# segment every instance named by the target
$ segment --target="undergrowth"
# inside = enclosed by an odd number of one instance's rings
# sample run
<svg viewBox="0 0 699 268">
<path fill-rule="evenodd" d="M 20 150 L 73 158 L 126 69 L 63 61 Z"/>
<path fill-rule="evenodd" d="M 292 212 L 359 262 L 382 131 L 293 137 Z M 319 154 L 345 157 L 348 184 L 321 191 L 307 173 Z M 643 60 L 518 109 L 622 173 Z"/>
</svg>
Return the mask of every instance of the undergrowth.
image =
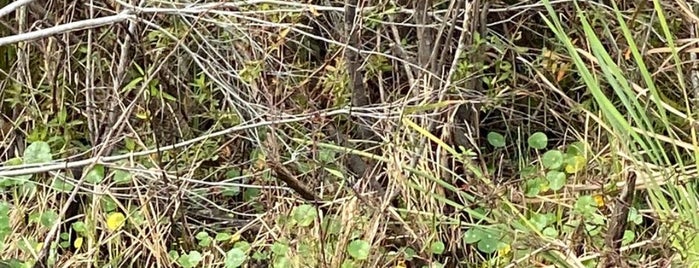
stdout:
<svg viewBox="0 0 699 268">
<path fill-rule="evenodd" d="M 684 1 L 609 2 L 571 1 L 261 1 L 72 1 L 2 1 L 0 57 L 0 139 L 0 254 L 2 267 L 636 267 L 699 266 L 697 174 L 699 155 L 695 117 L 699 83 L 695 5 Z"/>
</svg>

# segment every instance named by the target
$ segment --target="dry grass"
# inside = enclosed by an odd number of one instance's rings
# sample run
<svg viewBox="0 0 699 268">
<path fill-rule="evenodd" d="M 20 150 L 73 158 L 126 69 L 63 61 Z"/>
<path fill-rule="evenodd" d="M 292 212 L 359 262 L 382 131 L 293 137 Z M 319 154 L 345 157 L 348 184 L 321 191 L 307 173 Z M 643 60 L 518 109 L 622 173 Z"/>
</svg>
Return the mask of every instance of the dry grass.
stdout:
<svg viewBox="0 0 699 268">
<path fill-rule="evenodd" d="M 194 3 L 163 1 L 48 1 L 3 2 L 1 52 L 0 154 L 3 202 L 0 206 L 1 257 L 18 260 L 12 265 L 60 267 L 239 267 L 279 267 L 594 267 L 608 264 L 651 267 L 690 262 L 694 249 L 688 235 L 696 225 L 684 210 L 658 212 L 658 194 L 669 185 L 693 185 L 696 172 L 692 126 L 693 92 L 676 81 L 678 76 L 692 86 L 691 73 L 677 74 L 695 62 L 690 6 L 683 2 L 658 1 L 664 15 L 660 19 L 652 3 L 620 5 L 620 15 L 630 26 L 672 118 L 657 122 L 657 132 L 643 134 L 683 150 L 665 164 L 639 162 L 642 152 L 628 147 L 628 139 L 615 132 L 585 83 L 570 54 L 545 22 L 547 11 L 544 2 L 509 4 L 502 1 L 361 1 L 346 1 L 201 1 Z M 646 92 L 610 5 L 577 0 L 593 23 L 606 50 L 613 57 L 652 117 L 659 113 Z M 583 169 L 567 173 L 561 191 L 550 190 L 552 182 L 535 186 L 536 179 L 547 180 L 546 150 L 569 150 L 576 141 L 586 145 Z M 601 77 L 600 63 L 570 1 L 553 1 L 552 6 L 589 69 Z M 607 240 L 631 173 L 636 174 L 635 199 L 623 242 L 616 246 Z M 674 41 L 687 46 L 680 55 L 685 65 L 677 67 L 657 20 L 669 21 Z M 29 146 L 43 141 L 50 147 L 51 161 L 27 162 L 26 157 L 48 155 Z M 547 149 L 533 150 L 528 138 L 539 131 L 548 137 Z M 504 146 L 495 146 L 490 133 L 503 134 Z M 603 85 L 606 95 L 614 95 L 611 85 Z M 687 201 L 695 197 L 690 186 Z"/>
</svg>

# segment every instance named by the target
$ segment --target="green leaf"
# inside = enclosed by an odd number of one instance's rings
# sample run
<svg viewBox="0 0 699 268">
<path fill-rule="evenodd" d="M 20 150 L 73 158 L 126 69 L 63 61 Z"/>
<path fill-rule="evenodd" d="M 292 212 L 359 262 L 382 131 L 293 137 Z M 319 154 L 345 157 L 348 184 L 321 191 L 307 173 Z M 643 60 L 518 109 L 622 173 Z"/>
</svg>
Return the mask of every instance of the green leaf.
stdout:
<svg viewBox="0 0 699 268">
<path fill-rule="evenodd" d="M 129 183 L 131 180 L 131 173 L 123 170 L 115 170 L 114 173 L 114 182 L 118 184 L 122 184 Z"/>
<path fill-rule="evenodd" d="M 494 147 L 498 148 L 499 147 L 505 147 L 505 137 L 502 135 L 498 133 L 494 132 L 489 132 L 487 135 L 487 139 L 489 143 L 490 144 Z"/>
<path fill-rule="evenodd" d="M 482 230 L 479 228 L 472 228 L 468 230 L 467 230 L 463 237 L 464 241 L 468 244 L 472 244 L 477 242 L 481 240 L 484 235 Z"/>
<path fill-rule="evenodd" d="M 175 260 L 179 259 L 180 256 L 178 252 L 174 250 L 170 250 L 168 253 L 169 257 Z"/>
<path fill-rule="evenodd" d="M 543 184 L 544 183 L 542 178 L 536 178 L 525 181 L 525 186 L 524 186 L 526 190 L 525 192 L 525 196 L 530 197 L 534 197 L 538 195 L 541 192 Z"/>
<path fill-rule="evenodd" d="M 233 247 L 236 248 L 237 248 L 245 252 L 246 252 L 251 249 L 250 243 L 249 243 L 246 241 L 239 241 L 235 243 L 234 243 Z"/>
<path fill-rule="evenodd" d="M 636 208 L 632 207 L 629 209 L 628 220 L 638 225 L 639 223 L 640 225 L 643 221 L 642 215 L 640 214 Z"/>
<path fill-rule="evenodd" d="M 538 213 L 533 213 L 530 217 L 530 221 L 536 228 L 537 226 L 537 230 L 540 231 L 548 225 L 548 220 L 546 216 Z"/>
<path fill-rule="evenodd" d="M 340 221 L 333 217 L 325 217 L 324 216 L 322 225 L 325 230 L 328 234 L 339 234 L 342 229 L 342 224 Z"/>
<path fill-rule="evenodd" d="M 225 263 L 225 267 L 228 268 L 236 268 L 242 266 L 242 265 L 247 259 L 247 255 L 241 250 L 237 248 L 233 248 L 226 253 Z"/>
<path fill-rule="evenodd" d="M 58 214 L 54 211 L 53 210 L 49 210 L 42 213 L 40 219 L 41 224 L 46 227 L 52 227 L 58 218 Z"/>
<path fill-rule="evenodd" d="M 24 164 L 42 163 L 46 163 L 52 161 L 52 156 L 50 147 L 48 143 L 41 141 L 31 143 L 25 150 L 24 155 Z"/>
<path fill-rule="evenodd" d="M 315 208 L 311 205 L 304 204 L 299 206 L 295 207 L 292 212 L 293 218 L 299 226 L 306 227 L 311 225 L 314 221 L 317 216 L 317 212 Z"/>
<path fill-rule="evenodd" d="M 238 168 L 232 168 L 226 172 L 226 178 L 230 179 L 234 179 L 240 177 L 241 175 L 241 170 Z"/>
<path fill-rule="evenodd" d="M 327 168 L 326 166 L 325 170 L 336 177 L 340 179 L 344 179 L 345 178 L 343 173 L 340 171 L 335 169 Z"/>
<path fill-rule="evenodd" d="M 234 197 L 239 195 L 241 191 L 240 192 L 240 187 L 236 186 L 223 186 L 225 187 L 221 190 L 221 194 L 225 197 Z"/>
<path fill-rule="evenodd" d="M 73 223 L 72 224 L 71 226 L 74 231 L 80 234 L 83 234 L 87 233 L 87 228 L 86 224 L 82 221 L 77 221 Z"/>
<path fill-rule="evenodd" d="M 549 184 L 548 185 L 551 190 L 556 191 L 560 190 L 561 189 L 565 186 L 566 181 L 566 177 L 565 173 L 558 171 L 550 171 L 546 173 L 546 178 Z"/>
<path fill-rule="evenodd" d="M 579 197 L 576 201 L 574 205 L 574 211 L 586 217 L 588 217 L 592 215 L 596 210 L 596 204 L 592 196 L 588 195 L 586 195 Z"/>
<path fill-rule="evenodd" d="M 364 260 L 368 258 L 370 249 L 370 244 L 367 242 L 363 240 L 355 240 L 349 243 L 347 250 L 350 256 L 357 260 Z"/>
<path fill-rule="evenodd" d="M 563 162 L 563 154 L 561 151 L 557 150 L 551 150 L 544 153 L 544 154 L 541 159 L 543 166 L 548 169 L 558 169 L 562 166 Z"/>
<path fill-rule="evenodd" d="M 567 147 L 566 153 L 575 156 L 580 156 L 584 157 L 586 154 L 586 147 L 584 143 L 579 141 L 572 143 L 569 145 Z"/>
<path fill-rule="evenodd" d="M 275 242 L 271 247 L 271 251 L 277 256 L 284 256 L 286 255 L 289 248 L 285 243 L 277 242 Z"/>
<path fill-rule="evenodd" d="M 410 261 L 417 255 L 416 251 L 412 248 L 410 247 L 406 247 L 404 250 L 404 254 L 405 260 Z"/>
<path fill-rule="evenodd" d="M 227 241 L 231 240 L 232 236 L 231 234 L 227 233 L 217 233 L 215 237 L 215 240 L 221 242 Z"/>
<path fill-rule="evenodd" d="M 335 151 L 328 149 L 322 149 L 318 150 L 318 158 L 319 162 L 326 164 L 335 161 Z"/>
<path fill-rule="evenodd" d="M 197 240 L 203 240 L 211 237 L 209 235 L 206 231 L 201 231 L 199 232 L 195 235 L 195 236 Z"/>
<path fill-rule="evenodd" d="M 622 245 L 627 245 L 634 241 L 635 237 L 635 233 L 633 231 L 629 230 L 625 230 L 622 239 Z"/>
<path fill-rule="evenodd" d="M 252 258 L 253 259 L 257 261 L 263 261 L 268 259 L 269 257 L 269 256 L 268 252 L 264 251 L 258 251 L 253 253 Z"/>
<path fill-rule="evenodd" d="M 202 259 L 202 258 L 201 254 L 197 251 L 191 251 L 189 254 L 181 255 L 178 260 L 178 263 L 182 266 L 186 268 L 192 268 L 197 266 Z"/>
<path fill-rule="evenodd" d="M 548 137 L 542 132 L 536 132 L 529 137 L 528 141 L 528 145 L 532 148 L 541 150 L 542 149 L 546 148 L 548 144 Z"/>
<path fill-rule="evenodd" d="M 252 200 L 260 195 L 260 189 L 256 188 L 247 188 L 243 193 L 243 197 L 244 201 L 248 202 Z"/>
<path fill-rule="evenodd" d="M 498 248 L 499 241 L 495 239 L 488 238 L 484 238 L 479 241 L 477 245 L 477 248 L 481 251 L 488 254 L 495 252 Z"/>
<path fill-rule="evenodd" d="M 195 235 L 196 239 L 199 240 L 198 246 L 199 245 L 203 247 L 207 247 L 211 245 L 212 240 L 208 233 L 205 231 L 201 231 Z"/>
<path fill-rule="evenodd" d="M 292 267 L 291 263 L 289 259 L 285 257 L 279 257 L 274 259 L 273 268 L 283 268 Z"/>
<path fill-rule="evenodd" d="M 551 227 L 547 227 L 543 229 L 542 234 L 549 237 L 553 238 L 558 237 L 558 232 L 555 228 Z"/>
<path fill-rule="evenodd" d="M 109 196 L 104 196 L 99 200 L 101 201 L 102 209 L 106 212 L 111 212 L 116 210 L 118 206 L 116 202 Z"/>
<path fill-rule="evenodd" d="M 52 187 L 53 188 L 59 191 L 66 192 L 66 193 L 72 191 L 74 187 L 71 183 L 64 181 L 64 180 L 57 177 L 53 180 Z"/>
<path fill-rule="evenodd" d="M 445 249 L 445 245 L 444 243 L 440 241 L 435 241 L 437 242 L 433 242 L 430 247 L 433 254 L 441 255 L 444 251 Z"/>
<path fill-rule="evenodd" d="M 103 180 L 104 176 L 104 166 L 100 165 L 95 165 L 90 171 L 86 173 L 86 176 L 85 181 L 87 182 L 96 184 L 101 182 Z"/>
</svg>

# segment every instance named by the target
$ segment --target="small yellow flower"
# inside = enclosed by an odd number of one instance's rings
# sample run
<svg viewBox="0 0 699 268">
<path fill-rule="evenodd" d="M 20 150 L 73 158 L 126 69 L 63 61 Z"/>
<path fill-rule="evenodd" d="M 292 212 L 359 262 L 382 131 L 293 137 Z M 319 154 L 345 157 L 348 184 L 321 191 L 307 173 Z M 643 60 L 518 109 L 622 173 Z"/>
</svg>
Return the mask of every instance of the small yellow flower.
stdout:
<svg viewBox="0 0 699 268">
<path fill-rule="evenodd" d="M 605 205 L 605 201 L 603 196 L 601 195 L 594 195 L 593 198 L 598 208 L 599 207 L 603 207 Z"/>
<path fill-rule="evenodd" d="M 125 215 L 119 212 L 115 212 L 110 214 L 107 219 L 107 228 L 112 231 L 114 231 L 122 227 L 125 221 Z"/>
</svg>

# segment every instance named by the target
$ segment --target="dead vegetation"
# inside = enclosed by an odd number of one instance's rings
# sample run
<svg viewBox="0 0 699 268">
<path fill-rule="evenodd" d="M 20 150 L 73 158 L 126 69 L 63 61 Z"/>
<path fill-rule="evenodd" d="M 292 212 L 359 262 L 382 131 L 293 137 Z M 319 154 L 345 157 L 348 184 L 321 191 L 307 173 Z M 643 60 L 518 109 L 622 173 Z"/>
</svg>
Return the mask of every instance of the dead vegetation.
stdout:
<svg viewBox="0 0 699 268">
<path fill-rule="evenodd" d="M 615 3 L 581 1 L 366 1 L 76 1 L 28 0 L 2 3 L 0 138 L 0 184 L 4 200 L 0 207 L 0 251 L 13 267 L 110 267 L 540 267 L 651 267 L 694 262 L 695 190 L 693 178 L 696 171 L 693 121 L 696 49 L 693 6 L 684 1 L 627 2 Z"/>
</svg>

